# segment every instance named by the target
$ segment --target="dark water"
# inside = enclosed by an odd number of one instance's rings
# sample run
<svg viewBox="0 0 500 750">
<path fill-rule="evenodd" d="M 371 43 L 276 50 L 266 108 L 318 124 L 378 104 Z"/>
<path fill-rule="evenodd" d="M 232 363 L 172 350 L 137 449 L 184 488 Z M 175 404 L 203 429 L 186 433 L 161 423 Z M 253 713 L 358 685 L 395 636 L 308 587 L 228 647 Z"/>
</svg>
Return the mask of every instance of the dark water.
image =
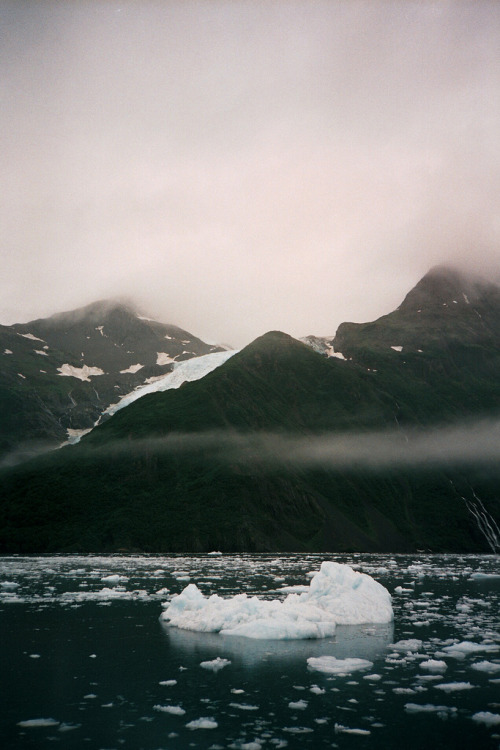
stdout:
<svg viewBox="0 0 500 750">
<path fill-rule="evenodd" d="M 500 567 L 498 558 L 473 556 L 301 555 L 198 556 L 104 556 L 0 557 L 0 593 L 1 681 L 0 748 L 64 747 L 98 749 L 237 748 L 252 750 L 279 748 L 500 748 Z M 185 588 L 188 576 L 204 592 L 228 596 L 242 592 L 275 598 L 283 585 L 308 584 L 307 572 L 317 571 L 323 558 L 346 562 L 373 576 L 393 593 L 394 623 L 389 626 L 338 627 L 336 637 L 317 641 L 260 641 L 177 630 L 160 624 L 161 602 Z M 364 658 L 373 664 L 367 669 L 335 676 L 308 669 L 307 658 L 326 655 Z M 231 662 L 217 673 L 199 665 L 218 656 Z M 445 662 L 438 672 L 422 667 L 428 660 Z M 111 575 L 121 575 L 122 581 L 102 580 Z"/>
</svg>

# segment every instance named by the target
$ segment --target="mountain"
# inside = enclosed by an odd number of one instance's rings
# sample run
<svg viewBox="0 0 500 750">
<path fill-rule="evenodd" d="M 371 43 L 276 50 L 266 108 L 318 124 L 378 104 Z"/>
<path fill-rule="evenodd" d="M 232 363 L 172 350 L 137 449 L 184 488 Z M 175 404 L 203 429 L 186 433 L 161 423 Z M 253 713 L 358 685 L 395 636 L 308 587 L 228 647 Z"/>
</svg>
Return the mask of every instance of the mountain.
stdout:
<svg viewBox="0 0 500 750">
<path fill-rule="evenodd" d="M 460 428 L 463 442 L 474 442 L 472 420 L 499 415 L 500 393 L 498 386 L 500 289 L 459 275 L 453 270 L 433 269 L 410 293 L 397 310 L 370 324 L 343 324 L 325 352 L 342 352 L 344 359 L 322 353 L 278 331 L 265 334 L 197 382 L 187 382 L 178 389 L 146 395 L 120 411 L 74 445 L 1 472 L 0 550 L 9 552 L 94 551 L 139 550 L 165 552 L 206 551 L 412 551 L 416 550 L 488 552 L 500 550 L 497 520 L 500 516 L 498 464 L 479 455 L 461 463 L 446 457 L 442 426 Z M 413 460 L 423 436 L 436 450 L 430 461 Z M 304 455 L 318 454 L 334 437 L 334 449 L 325 460 L 301 460 Z M 407 461 L 395 460 L 405 444 Z M 462 305 L 457 291 L 467 288 Z"/>
<path fill-rule="evenodd" d="M 91 428 L 106 408 L 137 387 L 172 370 L 173 363 L 221 350 L 205 343 L 191 334 L 173 325 L 166 325 L 143 317 L 132 306 L 114 301 L 104 300 L 86 307 L 21 324 L 0 327 L 0 407 L 2 415 L 0 430 L 0 457 L 13 459 L 41 445 L 54 447 L 83 430 Z"/>
</svg>

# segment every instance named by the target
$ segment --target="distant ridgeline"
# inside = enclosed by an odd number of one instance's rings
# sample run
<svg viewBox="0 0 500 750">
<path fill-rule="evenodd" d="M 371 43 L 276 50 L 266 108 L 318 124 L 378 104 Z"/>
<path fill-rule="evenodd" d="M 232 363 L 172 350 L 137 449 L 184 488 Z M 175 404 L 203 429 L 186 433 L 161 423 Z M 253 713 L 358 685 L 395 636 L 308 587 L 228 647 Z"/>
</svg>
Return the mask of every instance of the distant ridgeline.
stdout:
<svg viewBox="0 0 500 750">
<path fill-rule="evenodd" d="M 369 324 L 343 323 L 334 338 L 306 337 L 307 345 L 277 331 L 264 335 L 201 379 L 172 390 L 143 396 L 91 431 L 81 442 L 4 469 L 1 474 L 0 551 L 7 552 L 99 551 L 189 552 L 220 551 L 371 551 L 500 552 L 500 510 L 498 440 L 500 417 L 500 287 L 440 266 L 430 271 L 411 291 L 397 310 Z M 53 364 L 83 369 L 85 364 L 111 372 L 110 362 L 93 355 L 61 361 L 69 349 L 63 337 L 51 339 L 47 320 L 4 329 L 6 350 L 19 343 L 26 349 L 25 381 L 46 357 L 59 357 Z M 207 353 L 214 349 L 183 332 L 155 323 L 149 333 L 163 337 L 153 345 L 155 360 L 127 343 L 130 357 L 119 364 L 131 381 L 115 390 L 118 394 L 137 385 L 132 365 L 142 364 L 149 378 L 162 351 L 173 359 L 180 350 L 162 347 L 166 337 L 185 342 L 183 356 Z M 90 392 L 104 376 L 78 381 L 73 377 L 59 377 L 51 370 L 54 403 L 73 397 L 80 386 Z M 31 437 L 38 438 L 42 416 L 29 416 L 34 398 L 24 406 L 21 378 L 17 375 L 14 403 L 8 412 L 13 426 L 19 409 Z M 101 322 L 83 335 L 95 346 L 110 333 Z M 2 397 L 8 406 L 14 376 L 10 373 Z M 121 342 L 141 318 L 123 324 Z M 91 421 L 98 417 L 99 403 L 92 413 Z"/>
</svg>

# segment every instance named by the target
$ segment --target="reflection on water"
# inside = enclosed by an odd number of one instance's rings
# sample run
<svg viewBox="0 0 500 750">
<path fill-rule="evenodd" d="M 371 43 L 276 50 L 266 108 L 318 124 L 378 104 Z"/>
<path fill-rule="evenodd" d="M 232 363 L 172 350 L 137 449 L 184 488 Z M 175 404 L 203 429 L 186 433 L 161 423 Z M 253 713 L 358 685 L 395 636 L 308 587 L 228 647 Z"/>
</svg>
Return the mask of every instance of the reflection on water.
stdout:
<svg viewBox="0 0 500 750">
<path fill-rule="evenodd" d="M 214 657 L 221 656 L 249 668 L 265 660 L 272 667 L 282 668 L 284 663 L 289 666 L 295 663 L 304 664 L 307 658 L 312 656 L 331 655 L 337 658 L 357 657 L 373 661 L 383 656 L 389 644 L 393 641 L 394 631 L 394 623 L 373 625 L 337 626 L 335 636 L 330 638 L 309 640 L 275 640 L 271 641 L 233 636 L 225 636 L 213 633 L 202 633 L 175 628 L 162 622 L 161 624 L 170 646 L 180 655 L 208 654 Z"/>
</svg>

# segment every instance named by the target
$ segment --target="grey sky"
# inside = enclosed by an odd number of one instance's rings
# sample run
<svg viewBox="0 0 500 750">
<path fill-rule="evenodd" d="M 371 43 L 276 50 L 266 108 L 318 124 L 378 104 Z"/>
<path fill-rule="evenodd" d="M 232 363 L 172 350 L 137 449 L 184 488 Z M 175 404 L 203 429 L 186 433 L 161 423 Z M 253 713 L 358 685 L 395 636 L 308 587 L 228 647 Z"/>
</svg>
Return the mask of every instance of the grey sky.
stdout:
<svg viewBox="0 0 500 750">
<path fill-rule="evenodd" d="M 456 262 L 500 279 L 500 3 L 494 1 L 360 2 L 343 0 L 287 2 L 104 0 L 95 1 L 0 0 L 0 206 L 1 236 L 0 321 L 12 324 L 114 295 L 129 295 L 160 320 L 180 325 L 205 339 L 241 345 L 276 327 L 296 336 L 334 333 L 340 321 L 372 319 L 393 309 L 433 263 Z"/>
</svg>

